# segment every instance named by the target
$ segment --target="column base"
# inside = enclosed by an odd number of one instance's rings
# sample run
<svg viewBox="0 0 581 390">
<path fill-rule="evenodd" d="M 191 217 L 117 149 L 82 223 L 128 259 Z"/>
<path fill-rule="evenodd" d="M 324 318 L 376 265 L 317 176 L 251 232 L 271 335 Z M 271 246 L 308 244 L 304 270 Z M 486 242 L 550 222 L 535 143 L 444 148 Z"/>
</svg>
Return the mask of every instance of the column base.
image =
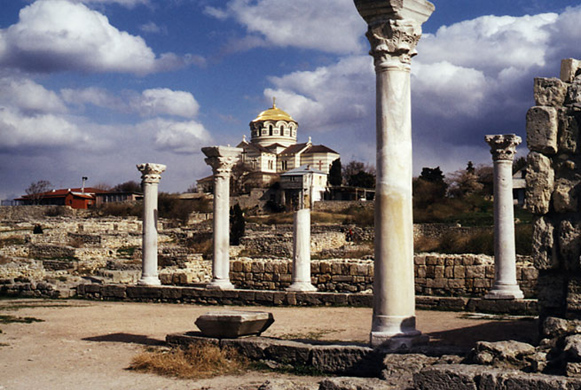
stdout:
<svg viewBox="0 0 581 390">
<path fill-rule="evenodd" d="M 218 279 L 214 279 L 207 285 L 206 286 L 207 289 L 222 290 L 231 290 L 235 289 L 235 286 L 228 280 Z"/>
<path fill-rule="evenodd" d="M 137 285 L 152 286 L 160 286 L 161 282 L 158 276 L 143 276 L 138 280 Z"/>
<path fill-rule="evenodd" d="M 284 290 L 291 292 L 295 291 L 298 292 L 312 292 L 317 291 L 317 288 L 310 283 L 308 282 L 294 282 L 287 288 Z"/>
<path fill-rule="evenodd" d="M 373 348 L 389 351 L 408 350 L 414 346 L 423 345 L 427 345 L 429 341 L 429 336 L 421 334 L 420 330 L 410 334 L 395 334 L 388 332 L 376 332 L 372 331 L 370 335 L 370 343 Z"/>
<path fill-rule="evenodd" d="M 504 286 L 500 288 L 494 288 L 487 293 L 484 297 L 484 299 L 497 300 L 506 300 L 523 299 L 524 295 L 518 286 L 514 286 L 508 287 L 509 286 Z"/>
</svg>

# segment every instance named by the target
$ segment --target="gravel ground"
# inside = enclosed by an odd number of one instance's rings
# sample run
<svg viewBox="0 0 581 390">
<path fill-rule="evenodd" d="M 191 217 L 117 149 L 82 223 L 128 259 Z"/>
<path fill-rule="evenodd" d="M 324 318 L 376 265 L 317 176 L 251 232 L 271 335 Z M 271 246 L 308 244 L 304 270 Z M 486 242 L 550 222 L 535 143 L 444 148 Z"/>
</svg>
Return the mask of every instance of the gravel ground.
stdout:
<svg viewBox="0 0 581 390">
<path fill-rule="evenodd" d="M 223 308 L 195 305 L 87 301 L 79 300 L 40 300 L 0 299 L 0 316 L 32 317 L 43 321 L 28 323 L 0 323 L 0 389 L 251 389 L 255 389 L 269 378 L 288 378 L 302 383 L 313 382 L 322 379 L 251 371 L 241 376 L 226 376 L 203 380 L 181 380 L 134 372 L 127 369 L 132 358 L 147 346 L 163 343 L 166 334 L 197 330 L 194 321 L 199 315 Z M 368 339 L 372 312 L 369 308 L 256 307 L 246 308 L 229 306 L 228 309 L 266 310 L 274 314 L 275 322 L 263 336 L 364 342 Z M 466 318 L 466 313 L 417 311 L 418 329 L 431 336 L 431 343 L 469 347 L 479 340 L 492 341 L 514 339 L 529 342 L 535 342 L 536 322 L 529 319 L 510 319 L 479 315 Z"/>
</svg>

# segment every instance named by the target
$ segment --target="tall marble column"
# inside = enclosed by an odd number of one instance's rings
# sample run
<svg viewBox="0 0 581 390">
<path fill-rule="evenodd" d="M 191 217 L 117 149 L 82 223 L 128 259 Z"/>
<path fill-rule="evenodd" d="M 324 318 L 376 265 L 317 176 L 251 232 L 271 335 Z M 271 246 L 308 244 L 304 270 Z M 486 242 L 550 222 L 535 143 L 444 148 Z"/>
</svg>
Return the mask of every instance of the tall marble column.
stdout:
<svg viewBox="0 0 581 390">
<path fill-rule="evenodd" d="M 242 152 L 241 148 L 218 146 L 202 148 L 202 152 L 208 157 L 204 161 L 212 167 L 214 176 L 213 233 L 213 259 L 212 270 L 213 276 L 211 281 L 206 287 L 210 289 L 234 289 L 234 285 L 230 282 L 229 273 L 230 268 L 229 259 L 229 246 L 230 230 L 229 226 L 230 180 L 232 169 Z"/>
<path fill-rule="evenodd" d="M 304 188 L 301 192 L 299 200 L 299 207 L 294 216 L 293 257 L 292 283 L 286 291 L 316 291 L 317 289 L 311 282 L 311 253 L 310 249 L 311 227 L 311 212 L 310 205 L 312 197 L 312 182 L 308 180 L 307 188 Z"/>
<path fill-rule="evenodd" d="M 485 295 L 485 299 L 515 299 L 524 297 L 518 285 L 516 275 L 516 257 L 513 200 L 512 169 L 516 146 L 522 142 L 522 138 L 513 134 L 506 135 L 485 135 L 485 140 L 490 146 L 493 159 L 494 173 L 493 191 L 494 199 L 494 243 L 495 265 L 495 279 L 492 289 Z"/>
<path fill-rule="evenodd" d="M 157 269 L 158 263 L 158 234 L 157 230 L 158 204 L 158 184 L 161 178 L 161 173 L 165 171 L 166 166 L 161 164 L 146 163 L 137 165 L 137 169 L 142 173 L 142 187 L 144 194 L 143 208 L 142 251 L 142 275 L 137 284 L 146 285 L 161 285 Z"/>
<path fill-rule="evenodd" d="M 417 343 L 427 341 L 416 328 L 415 313 L 414 261 L 413 248 L 411 100 L 410 83 L 411 57 L 417 54 L 415 48 L 421 36 L 421 24 L 425 22 L 434 10 L 433 4 L 424 0 L 354 0 L 357 10 L 369 25 L 367 34 L 371 47 L 370 53 L 373 57 L 376 74 L 376 132 L 377 136 L 375 218 L 375 256 L 373 317 L 370 338 L 371 345 L 389 349 L 408 348 Z"/>
</svg>

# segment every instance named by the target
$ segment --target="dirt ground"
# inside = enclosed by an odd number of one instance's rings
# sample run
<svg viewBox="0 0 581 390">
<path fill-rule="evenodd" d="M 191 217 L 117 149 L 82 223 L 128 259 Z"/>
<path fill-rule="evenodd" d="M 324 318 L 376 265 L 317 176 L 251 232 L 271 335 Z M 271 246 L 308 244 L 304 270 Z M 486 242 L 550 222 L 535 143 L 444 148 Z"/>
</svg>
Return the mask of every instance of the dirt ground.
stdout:
<svg viewBox="0 0 581 390">
<path fill-rule="evenodd" d="M 0 299 L 0 316 L 32 317 L 44 321 L 27 323 L 0 323 L 0 389 L 205 389 L 219 389 L 256 388 L 270 378 L 289 378 L 300 381 L 312 381 L 318 379 L 261 372 L 250 372 L 242 376 L 227 376 L 203 380 L 180 380 L 126 370 L 132 358 L 149 345 L 163 344 L 166 334 L 197 330 L 194 321 L 200 315 L 223 308 L 195 305 L 84 301 L 80 300 L 37 300 Z M 370 331 L 372 310 L 365 308 L 260 307 L 240 308 L 228 306 L 228 309 L 271 311 L 276 321 L 263 336 L 366 342 Z M 417 311 L 417 327 L 424 333 L 430 335 L 432 343 L 470 347 L 478 340 L 494 341 L 512 339 L 534 343 L 536 324 L 532 319 L 504 319 L 488 316 L 472 316 L 466 319 L 466 313 Z"/>
</svg>

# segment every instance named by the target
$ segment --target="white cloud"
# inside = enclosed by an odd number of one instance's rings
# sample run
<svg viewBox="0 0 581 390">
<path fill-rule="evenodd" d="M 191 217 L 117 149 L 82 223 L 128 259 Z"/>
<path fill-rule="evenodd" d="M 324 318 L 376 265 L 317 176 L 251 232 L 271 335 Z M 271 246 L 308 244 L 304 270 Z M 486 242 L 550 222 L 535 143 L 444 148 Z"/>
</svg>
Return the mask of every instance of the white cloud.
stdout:
<svg viewBox="0 0 581 390">
<path fill-rule="evenodd" d="M 82 106 L 89 104 L 129 114 L 136 113 L 145 117 L 151 117 L 163 115 L 183 117 L 184 118 L 192 118 L 197 115 L 199 108 L 199 104 L 191 93 L 183 91 L 175 91 L 167 88 L 147 89 L 140 93 L 128 90 L 122 91 L 119 95 L 105 89 L 96 87 L 91 87 L 82 89 L 65 89 L 61 90 L 61 95 L 66 102 L 73 105 Z"/>
<path fill-rule="evenodd" d="M 118 4 L 124 6 L 128 8 L 133 8 L 138 5 L 150 5 L 150 0 L 70 0 L 77 3 L 96 4 Z"/>
<path fill-rule="evenodd" d="M 126 104 L 124 100 L 105 89 L 97 87 L 90 87 L 82 89 L 62 89 L 60 92 L 62 97 L 68 104 L 82 106 L 87 104 L 91 104 L 95 106 L 100 107 L 123 111 L 126 106 Z"/>
<path fill-rule="evenodd" d="M 112 26 L 106 16 L 79 3 L 74 3 L 64 0 L 40 0 L 20 10 L 19 22 L 2 31 L 0 35 L 0 65 L 41 72 L 72 70 L 87 72 L 120 72 L 144 74 L 170 69 L 184 65 L 184 61 L 171 53 L 167 53 L 158 58 L 141 37 L 131 35 Z"/>
<path fill-rule="evenodd" d="M 364 21 L 358 14 L 352 0 L 295 0 L 291 1 L 269 0 L 231 0 L 224 8 L 206 7 L 205 12 L 209 15 L 221 20 L 232 18 L 244 26 L 251 35 L 257 35 L 264 38 L 267 44 L 283 47 L 294 47 L 318 50 L 325 52 L 343 54 L 362 52 L 366 47 L 362 38 L 366 28 Z M 242 38 L 243 42 L 248 42 L 246 38 Z"/>
<path fill-rule="evenodd" d="M 308 131 L 323 131 L 332 130 L 336 125 L 358 120 L 369 115 L 373 115 L 374 77 L 371 56 L 358 56 L 343 59 L 334 65 L 326 67 L 320 67 L 313 71 L 305 71 L 295 72 L 282 77 L 271 77 L 270 80 L 274 86 L 265 90 L 264 94 L 267 98 L 276 97 L 280 107 L 291 114 L 303 127 L 308 126 Z"/>
<path fill-rule="evenodd" d="M 16 108 L 20 111 L 34 113 L 65 113 L 67 109 L 64 103 L 55 92 L 46 89 L 46 88 L 30 79 L 13 77 L 11 78 L 0 78 L 0 105 L 8 106 Z"/>
<path fill-rule="evenodd" d="M 515 67 L 526 70 L 532 66 L 544 66 L 546 62 L 546 53 L 554 38 L 551 33 L 550 26 L 555 24 L 558 18 L 557 14 L 549 13 L 530 16 L 515 17 L 507 16 L 485 16 L 447 26 L 443 26 L 434 34 L 425 34 L 422 38 L 418 47 L 419 59 L 424 63 L 436 63 L 445 61 L 458 66 L 480 70 L 486 73 L 497 73 L 508 67 Z"/>
<path fill-rule="evenodd" d="M 416 61 L 413 65 L 412 82 L 414 94 L 414 105 L 431 114 L 445 118 L 463 115 L 471 117 L 478 116 L 482 109 L 485 97 L 489 91 L 486 79 L 482 71 L 469 68 L 465 68 L 445 62 L 435 63 L 426 65 Z"/>
<path fill-rule="evenodd" d="M 135 127 L 141 132 L 154 134 L 154 142 L 156 149 L 180 154 L 187 153 L 194 153 L 199 152 L 202 146 L 206 146 L 212 139 L 203 125 L 195 121 L 177 121 L 158 118 L 143 122 Z"/>
<path fill-rule="evenodd" d="M 141 95 L 134 98 L 130 104 L 135 110 L 145 116 L 168 115 L 181 116 L 179 117 L 191 118 L 197 115 L 199 109 L 199 105 L 191 93 L 183 91 L 174 91 L 167 88 L 159 88 L 157 89 L 150 89 L 143 91 Z"/>
<path fill-rule="evenodd" d="M 0 149 L 9 148 L 23 148 L 69 146 L 79 143 L 85 143 L 90 141 L 89 137 L 81 132 L 77 126 L 64 118 L 51 114 L 47 114 L 27 116 L 13 109 L 6 107 L 0 107 Z"/>
<path fill-rule="evenodd" d="M 148 22 L 148 23 L 143 24 L 139 27 L 142 32 L 149 33 L 158 34 L 160 33 L 167 34 L 167 29 L 165 26 L 159 27 L 156 23 L 152 22 Z"/>
</svg>

